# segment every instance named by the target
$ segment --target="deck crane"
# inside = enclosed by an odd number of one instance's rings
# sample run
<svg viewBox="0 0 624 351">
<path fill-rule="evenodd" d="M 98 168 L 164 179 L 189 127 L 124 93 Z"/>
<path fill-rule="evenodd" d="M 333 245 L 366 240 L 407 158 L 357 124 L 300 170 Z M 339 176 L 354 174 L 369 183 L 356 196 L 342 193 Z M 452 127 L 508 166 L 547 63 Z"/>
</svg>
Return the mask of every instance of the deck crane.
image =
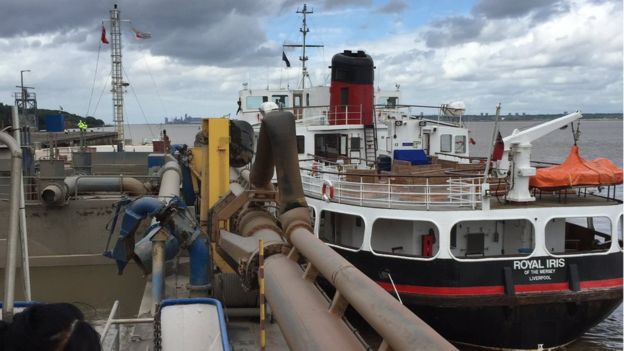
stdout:
<svg viewBox="0 0 624 351">
<path fill-rule="evenodd" d="M 526 202 L 535 201 L 529 190 L 529 183 L 530 177 L 536 175 L 536 169 L 530 165 L 532 142 L 581 118 L 582 114 L 578 111 L 567 115 L 532 127 L 521 131 L 515 129 L 510 136 L 503 138 L 504 148 L 502 159 L 498 162 L 494 170 L 496 175 L 500 178 L 507 177 L 510 171 L 512 176 L 512 184 L 507 196 L 507 200 L 517 202 Z"/>
</svg>

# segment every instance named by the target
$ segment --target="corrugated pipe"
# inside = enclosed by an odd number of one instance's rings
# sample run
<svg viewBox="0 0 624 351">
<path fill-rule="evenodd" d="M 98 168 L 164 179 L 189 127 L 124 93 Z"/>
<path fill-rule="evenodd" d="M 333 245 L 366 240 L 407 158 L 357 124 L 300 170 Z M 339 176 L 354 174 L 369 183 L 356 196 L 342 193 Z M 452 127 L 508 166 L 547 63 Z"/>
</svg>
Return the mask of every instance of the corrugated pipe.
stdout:
<svg viewBox="0 0 624 351">
<path fill-rule="evenodd" d="M 253 186 L 264 189 L 271 188 L 271 181 L 273 177 L 273 171 L 276 165 L 275 160 L 280 160 L 277 169 L 277 181 L 280 189 L 279 193 L 280 213 L 283 213 L 293 208 L 302 207 L 307 207 L 300 176 L 298 154 L 291 148 L 297 144 L 296 139 L 295 119 L 292 113 L 278 111 L 267 114 L 262 121 L 257 147 L 256 157 L 251 170 L 250 181 Z"/>
<path fill-rule="evenodd" d="M 4 132 L 0 132 L 0 143 L 6 144 L 11 153 L 11 157 L 12 163 L 11 172 L 8 227 L 6 261 L 4 276 L 4 302 L 2 312 L 3 321 L 7 322 L 11 322 L 13 318 L 15 294 L 15 283 L 17 252 L 18 228 L 19 205 L 22 168 L 22 152 L 20 147 L 12 136 Z"/>
</svg>

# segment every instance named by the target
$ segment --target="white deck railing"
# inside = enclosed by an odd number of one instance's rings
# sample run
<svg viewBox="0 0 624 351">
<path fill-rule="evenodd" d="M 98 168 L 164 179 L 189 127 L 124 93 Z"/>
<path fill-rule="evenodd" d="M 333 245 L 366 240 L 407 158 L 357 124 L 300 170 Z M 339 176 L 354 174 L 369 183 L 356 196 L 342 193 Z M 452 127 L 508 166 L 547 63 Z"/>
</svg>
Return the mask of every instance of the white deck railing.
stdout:
<svg viewBox="0 0 624 351">
<path fill-rule="evenodd" d="M 338 166 L 331 165 L 327 166 L 313 161 L 304 161 L 300 164 L 303 188 L 306 196 L 319 199 L 324 199 L 323 187 L 325 183 L 325 200 L 329 197 L 329 186 L 333 186 L 333 197 L 328 201 L 359 206 L 382 208 L 430 210 L 461 209 L 480 209 L 482 200 L 481 189 L 481 178 L 475 177 L 458 177 L 454 178 L 438 177 L 406 176 L 402 178 L 418 181 L 418 184 L 399 184 L 392 182 L 398 178 L 394 175 L 364 174 L 355 174 L 346 169 L 340 170 Z M 347 181 L 347 176 L 354 178 L 360 177 L 360 181 Z M 363 180 L 373 178 L 374 182 Z M 438 184 L 443 178 L 444 184 Z M 434 178 L 438 179 L 437 183 Z"/>
</svg>

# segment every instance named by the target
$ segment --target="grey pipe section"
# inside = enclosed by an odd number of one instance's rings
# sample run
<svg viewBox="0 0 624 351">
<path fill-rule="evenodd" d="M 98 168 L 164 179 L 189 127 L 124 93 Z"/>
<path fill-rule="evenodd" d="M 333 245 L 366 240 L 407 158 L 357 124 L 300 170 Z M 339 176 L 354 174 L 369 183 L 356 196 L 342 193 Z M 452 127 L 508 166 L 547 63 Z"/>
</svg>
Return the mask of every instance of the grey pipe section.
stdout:
<svg viewBox="0 0 624 351">
<path fill-rule="evenodd" d="M 275 254 L 265 260 L 265 275 L 266 297 L 287 343 L 291 350 L 321 351 L 328 350 L 365 350 L 364 346 L 339 315 L 328 311 L 329 303 L 312 281 L 302 278 L 303 272 L 296 263 L 282 254 Z M 372 306 L 376 301 L 368 301 Z"/>
<path fill-rule="evenodd" d="M 22 255 L 22 266 L 23 274 L 24 292 L 26 301 L 31 301 L 32 299 L 29 260 L 28 237 L 25 206 L 24 185 L 23 173 L 20 173 L 20 194 L 19 213 L 20 239 Z M 14 137 L 18 145 L 22 145 L 21 140 L 19 118 L 17 106 L 13 106 L 12 111 L 12 122 L 14 130 Z"/>
<path fill-rule="evenodd" d="M 117 192 L 121 191 L 126 192 L 134 196 L 144 195 L 147 194 L 147 189 L 144 184 L 135 178 L 130 177 L 110 176 L 73 176 L 71 177 L 66 177 L 64 181 L 67 186 L 67 191 L 70 196 L 73 195 L 94 192 Z"/>
<path fill-rule="evenodd" d="M 159 199 L 167 203 L 173 196 L 179 197 L 180 191 L 181 175 L 181 171 L 180 167 L 178 163 L 174 158 L 167 154 L 167 161 L 160 171 L 161 177 L 160 187 L 159 192 Z"/>
<path fill-rule="evenodd" d="M 16 263 L 17 257 L 18 223 L 19 209 L 19 202 L 22 168 L 22 152 L 20 147 L 12 136 L 4 132 L 0 132 L 0 142 L 8 146 L 11 153 L 12 164 L 11 173 L 8 227 L 6 262 L 4 276 L 4 303 L 2 313 L 3 321 L 8 322 L 12 322 L 14 311 Z"/>
<path fill-rule="evenodd" d="M 47 205 L 59 205 L 63 204 L 67 196 L 67 185 L 63 186 L 59 184 L 54 183 L 46 186 L 41 192 L 40 197 L 43 202 Z"/>
</svg>

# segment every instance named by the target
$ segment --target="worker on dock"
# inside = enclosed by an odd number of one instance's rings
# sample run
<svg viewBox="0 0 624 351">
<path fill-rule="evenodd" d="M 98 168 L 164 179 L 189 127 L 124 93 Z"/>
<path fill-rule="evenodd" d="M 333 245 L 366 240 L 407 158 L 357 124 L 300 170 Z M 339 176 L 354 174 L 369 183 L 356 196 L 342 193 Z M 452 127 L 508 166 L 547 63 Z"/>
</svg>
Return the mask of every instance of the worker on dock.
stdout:
<svg viewBox="0 0 624 351">
<path fill-rule="evenodd" d="M 66 303 L 56 303 L 52 304 L 36 304 L 15 315 L 12 323 L 0 322 L 0 350 L 13 351 L 72 351 L 76 350 L 101 351 L 101 346 L 98 333 L 84 318 L 83 313 L 74 305 Z"/>
</svg>

